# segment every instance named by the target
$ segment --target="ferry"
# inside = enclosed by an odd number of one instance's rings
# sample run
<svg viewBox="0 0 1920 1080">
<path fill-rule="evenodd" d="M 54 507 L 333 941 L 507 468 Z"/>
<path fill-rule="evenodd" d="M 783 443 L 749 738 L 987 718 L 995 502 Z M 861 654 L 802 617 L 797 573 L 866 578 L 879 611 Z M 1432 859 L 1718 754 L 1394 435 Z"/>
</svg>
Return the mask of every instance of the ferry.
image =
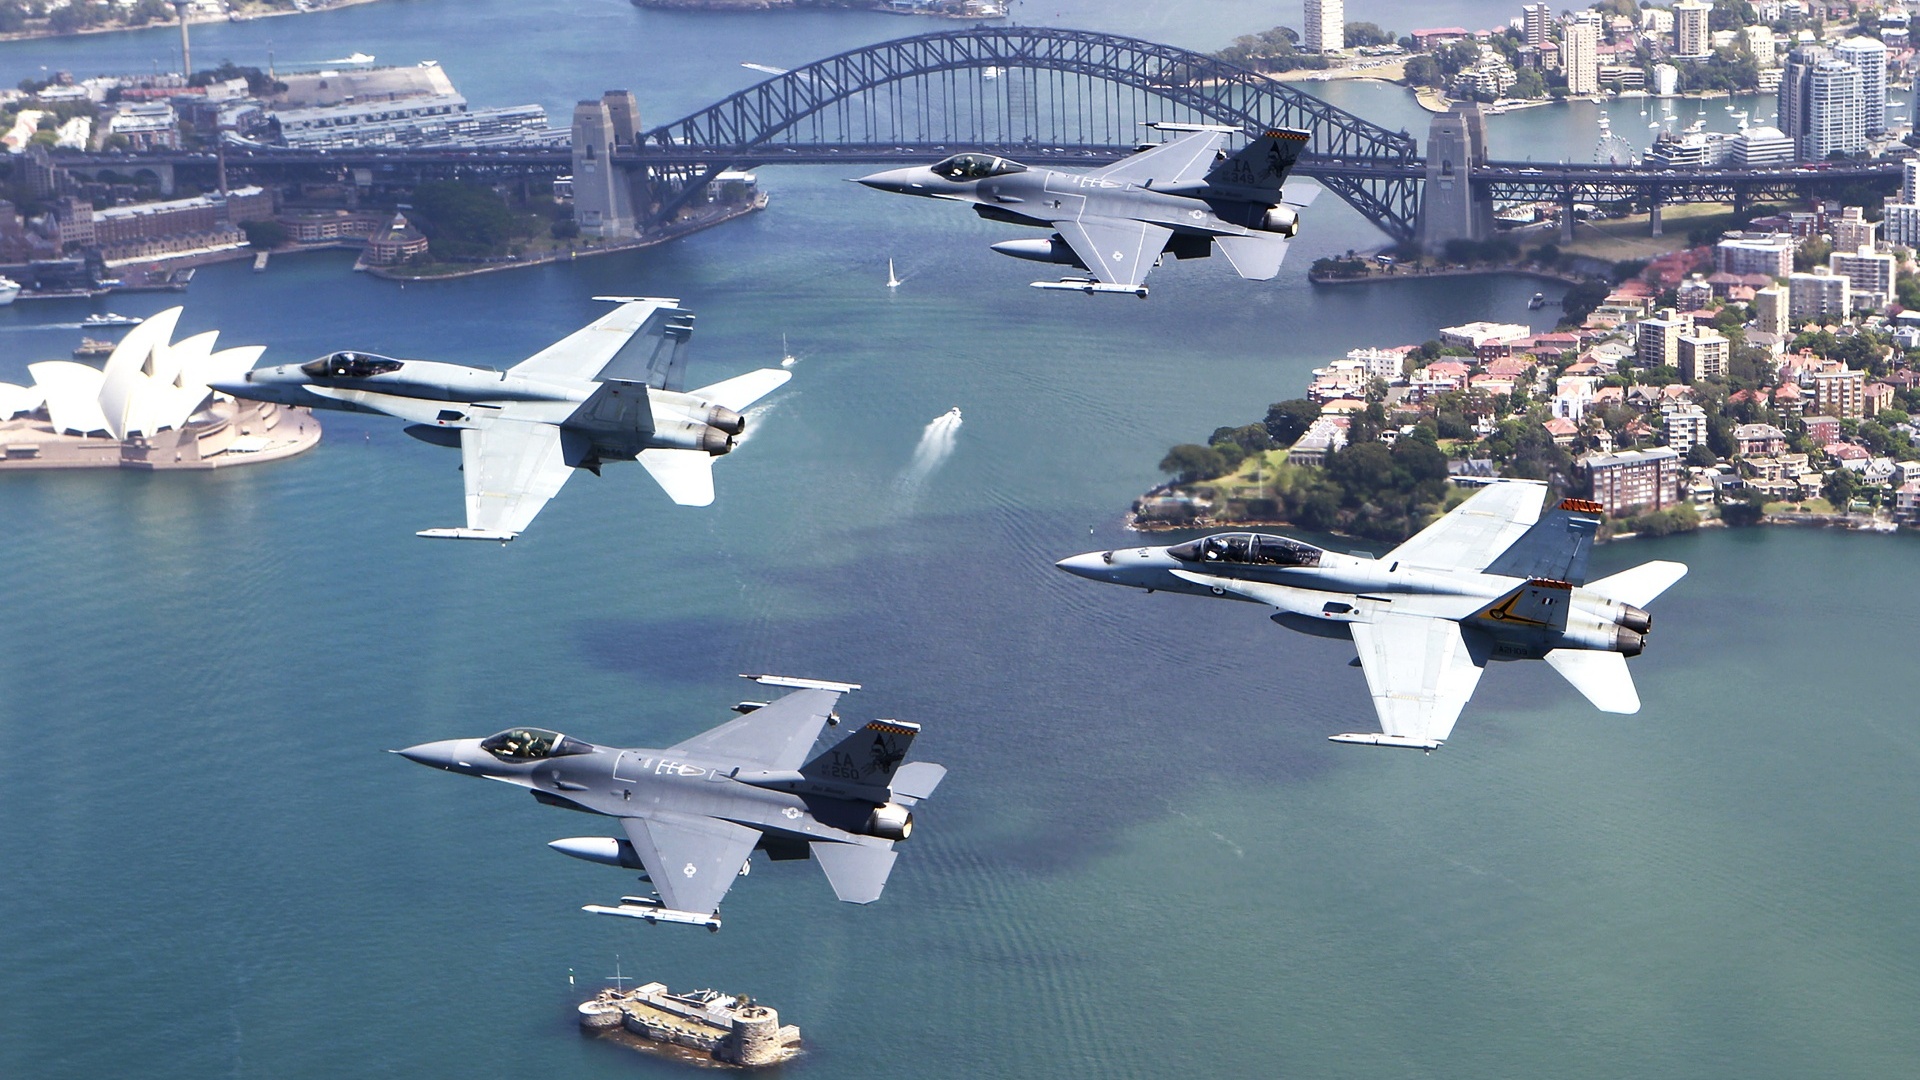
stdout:
<svg viewBox="0 0 1920 1080">
<path fill-rule="evenodd" d="M 133 326 L 141 324 L 144 320 L 138 317 L 127 316 L 116 313 L 109 312 L 104 314 L 96 313 L 87 315 L 81 322 L 82 327 Z"/>
<path fill-rule="evenodd" d="M 22 286 L 8 277 L 0 276 L 0 306 L 9 305 L 17 299 L 22 290 Z"/>
<path fill-rule="evenodd" d="M 77 360 L 109 356 L 117 346 L 117 342 L 89 337 L 83 337 L 80 346 L 72 351 L 72 357 Z"/>
</svg>

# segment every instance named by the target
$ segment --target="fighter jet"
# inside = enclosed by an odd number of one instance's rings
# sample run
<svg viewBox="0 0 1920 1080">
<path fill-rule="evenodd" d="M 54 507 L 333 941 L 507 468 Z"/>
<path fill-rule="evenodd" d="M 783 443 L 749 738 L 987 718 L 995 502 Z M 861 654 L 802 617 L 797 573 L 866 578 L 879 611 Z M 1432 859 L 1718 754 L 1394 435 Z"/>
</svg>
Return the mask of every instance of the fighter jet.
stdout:
<svg viewBox="0 0 1920 1080">
<path fill-rule="evenodd" d="M 1489 660 L 1543 659 L 1602 711 L 1634 714 L 1641 704 L 1624 660 L 1641 652 L 1652 621 L 1644 607 L 1687 573 L 1682 563 L 1655 560 L 1590 583 L 1586 579 L 1589 550 L 1603 511 L 1597 502 L 1566 498 L 1542 515 L 1544 483 L 1506 480 L 1488 486 L 1382 558 L 1335 553 L 1287 537 L 1247 532 L 1221 533 L 1173 546 L 1085 553 L 1058 562 L 1059 568 L 1083 577 L 1141 588 L 1257 602 L 1274 606 L 1273 622 L 1302 632 L 1354 642 L 1383 732 L 1334 734 L 1332 741 L 1431 750 L 1443 745 Z"/>
<path fill-rule="evenodd" d="M 507 541 L 520 534 L 578 468 L 598 474 L 604 461 L 638 460 L 676 503 L 701 507 L 713 502 L 712 460 L 731 451 L 747 423 L 740 413 L 792 377 L 789 371 L 763 368 L 692 391 L 681 392 L 684 351 L 695 317 L 671 298 L 595 297 L 619 305 L 605 316 L 506 371 L 452 363 L 396 359 L 363 352 L 337 352 L 307 363 L 254 369 L 243 380 L 213 387 L 237 397 L 324 409 L 388 414 L 410 422 L 404 432 L 427 442 L 461 449 L 467 508 L 467 527 L 423 530 L 419 536 Z"/>
<path fill-rule="evenodd" d="M 1050 238 L 1014 240 L 993 244 L 993 250 L 1018 258 L 1073 266 L 1089 272 L 1090 277 L 1031 283 L 1035 288 L 1147 296 L 1146 276 L 1167 254 L 1183 260 L 1208 257 L 1216 245 L 1244 279 L 1273 279 L 1299 226 L 1298 208 L 1308 204 L 1319 188 L 1288 204 L 1281 187 L 1309 137 L 1307 131 L 1268 130 L 1230 157 L 1218 151 L 1223 137 L 1238 128 L 1162 123 L 1147 125 L 1182 135 L 1090 173 L 1031 167 L 981 152 L 957 154 L 929 167 L 900 168 L 857 179 L 859 183 L 881 190 L 970 203 L 982 218 L 1056 230 Z"/>
<path fill-rule="evenodd" d="M 718 905 L 737 877 L 746 876 L 755 850 L 775 861 L 815 858 L 840 900 L 867 904 L 879 898 L 896 859 L 895 843 L 907 839 L 913 830 L 913 806 L 933 793 L 947 770 L 930 762 L 903 762 L 920 726 L 899 720 L 872 720 L 817 755 L 812 749 L 825 726 L 839 723 L 834 706 L 855 684 L 768 675 L 745 675 L 759 684 L 795 689 L 770 703 L 747 701 L 733 707 L 745 715 L 664 750 L 603 747 L 542 728 L 515 727 L 487 738 L 438 741 L 392 751 L 420 764 L 526 787 L 538 803 L 617 818 L 621 836 L 563 838 L 548 845 L 574 858 L 643 872 L 655 895 L 623 897 L 618 905 L 587 905 L 585 911 L 646 921 L 721 927 Z"/>
</svg>

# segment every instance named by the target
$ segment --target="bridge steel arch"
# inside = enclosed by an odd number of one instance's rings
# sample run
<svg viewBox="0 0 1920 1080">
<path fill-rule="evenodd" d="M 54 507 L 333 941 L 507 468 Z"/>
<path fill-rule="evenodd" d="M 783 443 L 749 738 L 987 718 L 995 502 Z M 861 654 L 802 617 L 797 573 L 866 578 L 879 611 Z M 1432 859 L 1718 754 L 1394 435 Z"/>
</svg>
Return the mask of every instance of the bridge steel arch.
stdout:
<svg viewBox="0 0 1920 1080">
<path fill-rule="evenodd" d="M 1325 175 L 1320 181 L 1400 241 L 1413 238 L 1420 196 L 1416 141 L 1240 66 L 1174 46 L 1089 31 L 1025 27 L 980 27 L 915 36 L 853 49 L 760 82 L 692 115 L 646 131 L 622 164 L 645 165 L 652 191 L 650 218 L 669 219 L 724 169 L 781 161 L 783 146 L 830 144 L 851 146 L 990 149 L 1017 155 L 1043 145 L 1108 159 L 1142 141 L 1137 124 L 1145 119 L 1226 124 L 1249 134 L 1284 126 L 1311 133 L 1301 172 L 1313 175 L 1312 157 L 1390 165 L 1368 175 Z M 686 163 L 689 146 L 711 151 L 705 162 Z M 1116 95 L 1096 84 L 1123 87 L 1133 94 Z"/>
</svg>

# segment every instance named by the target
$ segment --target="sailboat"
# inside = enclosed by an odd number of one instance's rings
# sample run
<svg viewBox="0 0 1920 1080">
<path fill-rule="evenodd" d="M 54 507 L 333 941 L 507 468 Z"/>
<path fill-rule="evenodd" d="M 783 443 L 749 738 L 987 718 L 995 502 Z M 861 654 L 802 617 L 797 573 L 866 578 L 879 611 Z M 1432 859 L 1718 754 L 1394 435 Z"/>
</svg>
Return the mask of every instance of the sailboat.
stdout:
<svg viewBox="0 0 1920 1080">
<path fill-rule="evenodd" d="M 783 368 L 790 368 L 796 364 L 798 359 L 789 349 L 786 336 L 783 332 L 782 339 L 782 357 L 780 363 Z"/>
<path fill-rule="evenodd" d="M 889 289 L 894 289 L 903 283 L 896 275 L 893 260 L 889 257 L 888 270 L 888 279 L 886 285 Z"/>
</svg>

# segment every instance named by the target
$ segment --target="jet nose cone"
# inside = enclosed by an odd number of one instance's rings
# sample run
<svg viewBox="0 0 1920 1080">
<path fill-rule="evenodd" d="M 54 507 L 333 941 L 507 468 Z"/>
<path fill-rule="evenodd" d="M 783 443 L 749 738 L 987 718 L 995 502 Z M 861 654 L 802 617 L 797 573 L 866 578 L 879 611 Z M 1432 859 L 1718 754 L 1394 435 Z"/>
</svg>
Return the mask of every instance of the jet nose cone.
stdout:
<svg viewBox="0 0 1920 1080">
<path fill-rule="evenodd" d="M 232 382 L 209 382 L 208 386 L 211 390 L 234 397 L 240 397 L 249 389 L 248 384 L 242 382 L 238 383 Z"/>
<path fill-rule="evenodd" d="M 1096 580 L 1112 580 L 1111 552 L 1088 552 L 1060 560 L 1054 565 L 1058 568 L 1074 575 Z"/>
<path fill-rule="evenodd" d="M 461 759 L 460 749 L 469 740 L 442 740 L 413 746 L 393 752 L 419 764 L 451 771 L 460 771 L 469 764 Z"/>
<path fill-rule="evenodd" d="M 919 189 L 924 189 L 927 170 L 919 168 L 907 168 L 884 171 L 859 178 L 854 182 L 879 190 L 898 193 L 912 193 Z"/>
</svg>

